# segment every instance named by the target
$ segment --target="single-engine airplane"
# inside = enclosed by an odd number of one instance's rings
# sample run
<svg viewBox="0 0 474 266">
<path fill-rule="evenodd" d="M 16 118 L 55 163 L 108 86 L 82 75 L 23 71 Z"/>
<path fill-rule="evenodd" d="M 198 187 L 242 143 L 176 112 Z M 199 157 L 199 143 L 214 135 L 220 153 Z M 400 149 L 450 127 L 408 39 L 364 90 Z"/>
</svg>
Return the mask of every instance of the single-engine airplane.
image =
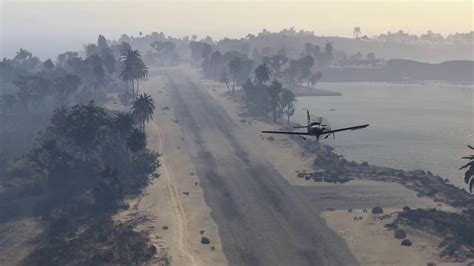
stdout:
<svg viewBox="0 0 474 266">
<path fill-rule="evenodd" d="M 319 117 L 317 121 L 312 121 L 308 109 L 307 112 L 307 126 L 298 126 L 292 128 L 305 128 L 308 130 L 305 132 L 301 132 L 279 131 L 262 131 L 262 133 L 277 134 L 281 134 L 298 135 L 305 139 L 303 136 L 315 136 L 318 141 L 321 136 L 326 136 L 323 138 L 327 139 L 331 134 L 335 139 L 335 133 L 337 132 L 349 130 L 356 130 L 365 128 L 369 126 L 369 124 L 362 125 L 332 130 L 327 122 L 324 122 L 322 117 Z"/>
</svg>

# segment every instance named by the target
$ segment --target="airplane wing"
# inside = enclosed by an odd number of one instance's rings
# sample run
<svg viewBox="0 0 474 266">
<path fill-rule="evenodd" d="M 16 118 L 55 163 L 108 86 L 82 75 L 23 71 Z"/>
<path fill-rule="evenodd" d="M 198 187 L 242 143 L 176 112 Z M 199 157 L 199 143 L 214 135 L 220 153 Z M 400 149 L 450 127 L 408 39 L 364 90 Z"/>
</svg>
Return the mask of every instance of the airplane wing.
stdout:
<svg viewBox="0 0 474 266">
<path fill-rule="evenodd" d="M 344 128 L 327 131 L 325 131 L 320 135 L 324 135 L 333 133 L 342 131 L 351 130 L 356 130 L 365 128 L 369 126 L 369 124 L 364 124 L 366 125 L 363 125 L 351 127 Z"/>
<path fill-rule="evenodd" d="M 275 131 L 261 131 L 261 133 L 279 134 L 283 134 L 296 135 L 311 135 L 306 132 L 291 132 Z"/>
</svg>

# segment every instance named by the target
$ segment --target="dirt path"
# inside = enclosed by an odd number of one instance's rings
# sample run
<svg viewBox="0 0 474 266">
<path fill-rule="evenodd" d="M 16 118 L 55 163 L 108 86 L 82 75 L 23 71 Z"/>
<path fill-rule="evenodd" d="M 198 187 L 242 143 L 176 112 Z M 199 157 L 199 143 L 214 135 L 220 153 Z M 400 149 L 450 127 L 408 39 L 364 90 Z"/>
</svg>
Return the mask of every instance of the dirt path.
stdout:
<svg viewBox="0 0 474 266">
<path fill-rule="evenodd" d="M 169 87 L 167 81 L 159 71 L 151 71 L 149 80 L 143 83 L 143 91 L 151 94 L 155 101 L 157 108 L 153 119 L 147 126 L 147 139 L 149 148 L 161 154 L 160 159 L 159 178 L 153 181 L 139 198 L 129 202 L 131 208 L 117 216 L 118 219 L 125 220 L 141 219 L 142 221 L 136 229 L 148 232 L 154 244 L 170 255 L 172 265 L 226 265 L 227 261 L 222 251 L 219 235 L 216 224 L 210 217 L 210 209 L 205 203 L 202 190 L 191 159 L 189 151 L 183 140 L 183 133 L 172 108 L 164 108 L 171 106 L 168 94 Z M 203 236 L 209 238 L 211 242 L 208 246 L 200 243 Z M 123 108 L 118 104 L 108 107 L 114 109 Z"/>
<path fill-rule="evenodd" d="M 174 211 L 174 217 L 176 218 L 177 236 L 177 246 L 179 250 L 183 255 L 186 261 L 186 265 L 198 265 L 195 258 L 193 254 L 188 251 L 187 240 L 188 235 L 187 220 L 186 215 L 181 198 L 179 195 L 175 182 L 172 178 L 169 173 L 167 160 L 167 156 L 162 156 L 160 161 L 161 163 L 161 170 L 160 168 L 161 177 L 165 179 L 164 181 L 167 192 L 169 196 L 170 202 Z M 154 132 L 151 134 L 156 134 L 158 141 L 158 150 L 160 154 L 164 154 L 164 148 L 163 138 L 160 133 L 160 131 L 156 123 L 151 123 L 150 125 L 151 129 L 147 132 Z"/>
</svg>

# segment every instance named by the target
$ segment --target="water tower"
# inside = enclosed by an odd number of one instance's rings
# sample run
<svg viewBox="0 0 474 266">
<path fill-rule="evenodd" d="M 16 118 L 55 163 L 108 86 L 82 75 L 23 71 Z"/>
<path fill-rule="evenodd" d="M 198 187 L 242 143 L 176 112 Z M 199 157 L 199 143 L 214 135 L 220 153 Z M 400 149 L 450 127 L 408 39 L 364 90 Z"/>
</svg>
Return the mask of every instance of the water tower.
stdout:
<svg viewBox="0 0 474 266">
<path fill-rule="evenodd" d="M 361 28 L 359 27 L 355 27 L 354 29 L 353 36 L 354 34 L 354 38 L 359 39 L 361 35 Z"/>
</svg>

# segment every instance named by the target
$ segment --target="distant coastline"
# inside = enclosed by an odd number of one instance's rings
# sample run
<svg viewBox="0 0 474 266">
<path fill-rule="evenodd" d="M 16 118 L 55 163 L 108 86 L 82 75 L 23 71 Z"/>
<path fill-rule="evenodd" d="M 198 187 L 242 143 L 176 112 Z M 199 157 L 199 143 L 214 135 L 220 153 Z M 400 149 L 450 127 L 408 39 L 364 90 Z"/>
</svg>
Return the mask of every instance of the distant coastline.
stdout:
<svg viewBox="0 0 474 266">
<path fill-rule="evenodd" d="M 449 61 L 437 64 L 424 63 L 411 60 L 399 59 L 393 59 L 387 61 L 383 66 L 370 68 L 368 67 L 361 68 L 355 67 L 332 67 L 322 70 L 323 76 L 320 82 L 380 82 L 413 83 L 430 81 L 439 82 L 443 82 L 453 84 L 474 85 L 474 61 L 465 60 Z"/>
</svg>

